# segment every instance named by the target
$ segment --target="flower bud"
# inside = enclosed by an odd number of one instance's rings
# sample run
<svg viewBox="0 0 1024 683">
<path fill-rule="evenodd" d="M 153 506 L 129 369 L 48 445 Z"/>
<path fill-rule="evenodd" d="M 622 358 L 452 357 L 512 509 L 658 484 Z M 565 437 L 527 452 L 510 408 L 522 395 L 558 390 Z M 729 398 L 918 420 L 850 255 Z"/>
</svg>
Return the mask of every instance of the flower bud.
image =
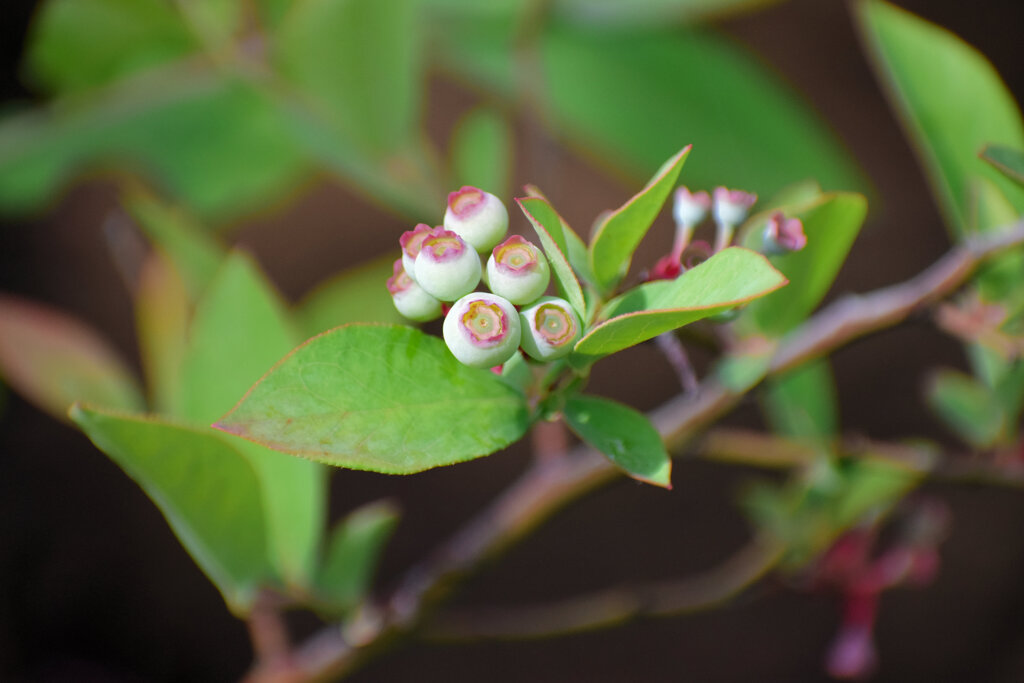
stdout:
<svg viewBox="0 0 1024 683">
<path fill-rule="evenodd" d="M 419 252 L 414 262 L 415 280 L 425 291 L 441 301 L 452 301 L 474 290 L 480 281 L 481 269 L 479 256 L 457 235 L 451 231 L 434 229 L 422 241 Z"/>
<path fill-rule="evenodd" d="M 455 302 L 445 318 L 442 330 L 446 344 L 456 358 L 464 364 L 473 367 L 488 368 L 500 365 L 512 357 L 520 344 L 521 334 L 520 319 L 513 305 L 502 297 L 488 293 L 471 293 Z"/>
<path fill-rule="evenodd" d="M 530 357 L 540 361 L 550 361 L 564 356 L 571 352 L 577 342 L 582 335 L 582 325 L 576 312 L 566 300 L 555 297 L 544 297 L 536 303 L 520 313 L 521 322 L 523 329 L 521 344 L 523 349 Z"/>
<path fill-rule="evenodd" d="M 703 191 L 692 193 L 685 186 L 681 186 L 674 191 L 673 216 L 677 226 L 688 226 L 692 227 L 702 222 L 711 206 L 711 199 L 707 192 Z"/>
<path fill-rule="evenodd" d="M 444 228 L 457 234 L 479 252 L 484 253 L 489 251 L 502 240 L 506 233 L 509 221 L 507 210 L 501 201 L 494 195 L 474 187 L 464 186 L 459 190 L 449 194 L 447 208 L 444 218 Z"/>
<path fill-rule="evenodd" d="M 716 187 L 713 194 L 713 216 L 717 227 L 715 246 L 715 253 L 729 246 L 736 227 L 746 219 L 750 207 L 756 202 L 757 196 L 740 190 L 729 190 L 724 187 Z"/>
<path fill-rule="evenodd" d="M 796 218 L 787 219 L 782 212 L 774 212 L 768 221 L 763 233 L 763 253 L 770 255 L 777 255 L 801 250 L 806 246 L 807 238 L 804 232 L 802 222 Z"/>
<path fill-rule="evenodd" d="M 494 248 L 486 267 L 488 285 L 492 292 L 507 299 L 517 305 L 527 304 L 542 296 L 550 281 L 550 271 L 548 263 L 540 249 L 519 235 L 513 235 Z"/>
<path fill-rule="evenodd" d="M 441 316 L 441 305 L 440 301 L 426 292 L 408 275 L 403 266 L 403 259 L 397 259 L 394 264 L 392 277 L 387 280 L 387 286 L 396 309 L 405 317 L 418 322 L 426 322 Z"/>
<path fill-rule="evenodd" d="M 436 228 L 432 228 L 428 225 L 423 223 L 418 223 L 413 230 L 404 232 L 399 239 L 402 252 L 403 267 L 409 276 L 414 278 L 414 265 L 416 257 L 419 253 L 423 242 L 433 231 L 444 229 L 440 227 Z"/>
</svg>

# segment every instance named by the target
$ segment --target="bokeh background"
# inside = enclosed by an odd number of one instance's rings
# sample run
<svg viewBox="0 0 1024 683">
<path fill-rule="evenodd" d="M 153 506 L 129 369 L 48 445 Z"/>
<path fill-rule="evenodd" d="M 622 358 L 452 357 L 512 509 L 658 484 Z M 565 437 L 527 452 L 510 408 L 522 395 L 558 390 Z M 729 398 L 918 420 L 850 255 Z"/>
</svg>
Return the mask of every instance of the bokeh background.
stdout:
<svg viewBox="0 0 1024 683">
<path fill-rule="evenodd" d="M 79 432 L 48 417 L 9 391 L 0 390 L 0 681 L 219 681 L 239 678 L 251 658 L 244 625 L 226 612 L 221 597 L 195 566 L 143 492 Z M 353 676 L 352 681 L 826 681 L 821 660 L 838 624 L 837 602 L 828 594 L 795 592 L 769 581 L 722 610 L 672 619 L 645 621 L 603 632 L 526 643 L 407 644 Z M 948 239 L 918 166 L 859 48 L 845 3 L 832 0 L 790 0 L 716 23 L 795 87 L 831 126 L 871 183 L 871 216 L 831 294 L 867 290 L 915 274 L 945 251 Z M 687 460 L 677 464 L 671 493 L 623 480 L 576 503 L 470 580 L 457 605 L 513 604 L 567 596 L 623 582 L 684 576 L 711 567 L 747 539 L 750 527 L 734 503 L 741 483 L 763 473 Z M 994 487 L 930 484 L 924 490 L 949 502 L 953 520 L 937 580 L 926 589 L 900 589 L 884 595 L 877 632 L 881 661 L 878 681 L 1024 681 L 1024 494 Z M 131 301 L 107 246 L 102 224 L 117 204 L 117 192 L 102 176 L 75 184 L 39 214 L 4 217 L 0 238 L 0 289 L 69 310 L 103 331 L 127 357 L 136 358 Z M 391 251 L 408 222 L 331 179 L 317 178 L 271 210 L 241 220 L 231 238 L 251 251 L 287 297 L 295 301 L 321 280 L 352 264 Z M 917 434 L 953 443 L 920 401 L 923 377 L 936 364 L 964 367 L 960 348 L 923 318 L 856 343 L 834 355 L 845 431 L 885 439 Z M 383 559 L 378 585 L 386 586 L 521 472 L 529 455 L 519 446 L 476 462 L 402 478 L 339 470 L 332 479 L 332 517 L 384 496 L 397 500 L 405 514 Z M 586 226 L 598 211 L 616 206 L 640 186 L 550 136 L 529 137 L 536 123 L 520 116 L 513 121 L 519 136 L 513 182 L 538 182 L 572 224 Z M 986 54 L 1018 98 L 1024 98 L 1020 29 L 1024 24 L 1024 4 L 1014 1 L 901 0 L 900 5 L 952 30 Z M 595 370 L 594 390 L 646 410 L 678 389 L 654 348 L 646 344 Z M 34 97 L 17 76 L 19 57 L 35 2 L 8 0 L 4 5 L 0 98 L 5 103 Z M 430 75 L 425 125 L 432 139 L 444 143 L 457 119 L 482 99 L 480 94 L 440 74 Z M 671 224 L 663 215 L 636 259 L 649 264 L 670 244 Z M 745 403 L 728 423 L 758 426 L 757 406 Z M 314 619 L 298 615 L 292 624 L 300 635 L 318 626 Z"/>
</svg>

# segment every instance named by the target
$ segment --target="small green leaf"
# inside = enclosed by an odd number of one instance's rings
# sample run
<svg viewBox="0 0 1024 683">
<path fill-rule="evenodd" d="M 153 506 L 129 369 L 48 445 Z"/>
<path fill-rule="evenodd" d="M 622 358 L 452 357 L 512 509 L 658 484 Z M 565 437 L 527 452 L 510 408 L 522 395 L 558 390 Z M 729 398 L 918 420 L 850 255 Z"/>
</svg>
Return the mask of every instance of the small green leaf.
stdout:
<svg viewBox="0 0 1024 683">
<path fill-rule="evenodd" d="M 748 302 L 786 285 L 786 279 L 761 255 L 745 249 L 734 247 L 719 252 L 703 263 L 687 271 L 675 280 L 665 280 L 643 284 L 608 303 L 602 314 L 606 319 L 588 332 L 577 344 L 571 358 L 574 365 L 580 366 L 592 363 L 600 357 L 629 347 L 668 331 Z"/>
<path fill-rule="evenodd" d="M 707 20 L 719 15 L 733 15 L 743 11 L 770 4 L 779 0 L 554 0 L 552 11 L 558 16 L 581 24 L 625 28 L 662 26 L 674 23 L 691 23 Z"/>
<path fill-rule="evenodd" d="M 232 610 L 244 612 L 251 603 L 257 586 L 273 576 L 266 558 L 263 515 L 258 478 L 248 461 L 228 443 L 228 439 L 209 430 L 200 431 L 143 416 L 117 415 L 75 403 L 69 416 L 94 443 L 121 467 L 146 493 L 160 509 L 176 535 L 199 566 L 217 586 Z"/>
<path fill-rule="evenodd" d="M 89 401 L 112 409 L 139 410 L 145 405 L 135 377 L 117 352 L 96 332 L 82 322 L 63 313 L 36 303 L 0 294 L 0 372 L 5 380 L 26 399 L 55 418 L 65 421 L 68 408 L 76 401 Z"/>
<path fill-rule="evenodd" d="M 835 382 L 828 360 L 820 359 L 806 363 L 780 376 L 772 377 L 766 384 L 762 395 L 765 413 L 774 432 L 785 437 L 827 442 L 837 434 L 839 428 Z"/>
<path fill-rule="evenodd" d="M 566 401 L 564 413 L 567 424 L 587 443 L 605 455 L 627 474 L 635 479 L 671 489 L 671 460 L 657 431 L 643 414 L 617 402 L 593 396 L 574 395 Z"/>
<path fill-rule="evenodd" d="M 1012 308 L 1014 299 L 1024 299 L 1024 290 L 1020 287 L 1021 275 L 1024 271 L 1024 248 L 1016 247 L 1004 250 L 982 264 L 974 277 L 978 292 L 984 301 L 1001 304 Z M 1018 212 L 994 183 L 986 178 L 977 177 L 972 184 L 972 208 L 971 223 L 972 228 L 979 231 L 992 231 L 1007 227 L 1021 218 Z"/>
<path fill-rule="evenodd" d="M 326 611 L 331 616 L 336 617 L 355 607 L 364 597 L 370 587 L 378 559 L 399 520 L 399 513 L 396 506 L 386 501 L 377 501 L 363 506 L 350 513 L 336 525 L 332 533 L 323 562 L 317 575 L 316 588 L 318 596 L 317 609 Z"/>
<path fill-rule="evenodd" d="M 954 235 L 961 235 L 968 229 L 970 179 L 980 175 L 996 182 L 1019 212 L 1024 212 L 1024 190 L 978 159 L 978 150 L 988 144 L 1006 145 L 1018 149 L 1024 148 L 1024 124 L 1012 96 L 988 60 L 972 47 L 951 33 L 893 5 L 877 0 L 862 0 L 857 6 L 862 31 L 878 72 L 929 176 L 933 192 Z"/>
<path fill-rule="evenodd" d="M 996 395 L 972 377 L 953 370 L 943 370 L 935 373 L 932 377 L 926 392 L 927 399 L 932 408 L 957 435 L 970 445 L 980 448 L 990 447 L 998 442 L 1006 428 L 1006 414 Z"/>
<path fill-rule="evenodd" d="M 566 250 L 565 255 L 577 278 L 591 285 L 596 281 L 590 267 L 588 248 L 585 243 L 560 215 L 558 215 L 562 230 L 562 236 L 565 242 L 564 246 Z M 553 206 L 540 189 L 530 183 L 524 187 L 528 197 L 535 197 L 543 200 Z"/>
<path fill-rule="evenodd" d="M 524 397 L 491 372 L 464 366 L 453 357 L 442 340 L 402 326 L 351 325 L 329 331 L 306 342 L 278 363 L 215 427 L 279 450 L 338 466 L 391 473 L 410 473 L 490 454 L 521 438 L 530 424 Z"/>
<path fill-rule="evenodd" d="M 590 264 L 598 285 L 605 292 L 611 292 L 628 270 L 633 253 L 657 216 L 674 186 L 691 148 L 687 146 L 663 164 L 643 189 L 620 208 L 607 215 L 596 228 L 590 247 Z"/>
<path fill-rule="evenodd" d="M 181 372 L 185 354 L 190 308 L 190 300 L 183 280 L 169 258 L 159 250 L 154 250 L 143 264 L 135 294 L 135 318 L 138 343 L 152 408 L 156 413 L 170 414 L 181 406 Z"/>
<path fill-rule="evenodd" d="M 980 153 L 981 159 L 988 163 L 1019 185 L 1024 186 L 1024 154 L 1021 150 L 999 145 L 987 145 Z"/>
<path fill-rule="evenodd" d="M 801 322 L 812 312 L 829 290 L 862 226 L 868 205 L 862 195 L 848 193 L 831 193 L 822 196 L 811 204 L 795 210 L 791 215 L 802 220 L 808 244 L 801 251 L 769 257 L 771 262 L 791 282 L 788 287 L 752 303 L 744 313 L 744 320 L 737 323 L 741 329 L 753 327 L 757 332 L 771 336 L 781 336 Z M 759 239 L 763 224 L 754 223 L 751 240 Z"/>
<path fill-rule="evenodd" d="M 565 255 L 567 250 L 566 233 L 563 229 L 563 220 L 545 199 L 534 197 L 515 199 L 517 203 L 533 227 L 547 256 L 561 293 L 582 317 L 586 312 L 584 296 L 579 282 Z"/>
<path fill-rule="evenodd" d="M 405 319 L 396 311 L 386 286 L 386 281 L 392 275 L 395 255 L 378 258 L 353 268 L 348 269 L 322 283 L 304 297 L 294 310 L 304 337 L 311 337 L 328 329 L 352 322 L 383 323 L 401 323 Z"/>
<path fill-rule="evenodd" d="M 492 108 L 480 107 L 467 114 L 457 125 L 451 142 L 452 172 L 455 186 L 473 185 L 500 197 L 508 197 L 513 158 L 512 133 L 507 119 Z"/>
<path fill-rule="evenodd" d="M 249 257 L 234 251 L 227 259 L 205 295 L 197 305 L 182 371 L 182 416 L 202 424 L 209 424 L 231 408 L 245 391 L 294 346 L 297 338 L 283 303 Z M 326 503 L 326 470 L 313 462 L 288 456 L 254 444 L 242 442 L 236 448 L 250 460 L 260 480 L 267 522 L 268 544 L 274 562 L 286 580 L 301 585 L 311 580 L 316 556 L 321 540 Z"/>
</svg>

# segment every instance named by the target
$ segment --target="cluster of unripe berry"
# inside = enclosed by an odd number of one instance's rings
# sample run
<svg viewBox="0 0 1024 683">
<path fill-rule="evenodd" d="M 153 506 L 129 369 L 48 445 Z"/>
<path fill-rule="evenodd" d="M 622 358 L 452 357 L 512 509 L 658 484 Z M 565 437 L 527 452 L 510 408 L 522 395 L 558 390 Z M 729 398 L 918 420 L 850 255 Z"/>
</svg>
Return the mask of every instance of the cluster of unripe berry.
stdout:
<svg viewBox="0 0 1024 683">
<path fill-rule="evenodd" d="M 450 303 L 442 328 L 446 344 L 457 359 L 468 366 L 487 368 L 503 364 L 520 349 L 536 360 L 549 361 L 568 354 L 583 332 L 579 315 L 566 300 L 543 295 L 550 281 L 550 266 L 539 248 L 518 234 L 506 238 L 509 220 L 507 209 L 496 196 L 468 185 L 450 194 L 442 227 L 420 224 L 401 236 L 402 257 L 394 263 L 394 273 L 387 284 L 397 310 L 412 321 L 425 322 L 442 316 L 442 304 Z M 491 292 L 476 292 L 482 279 Z"/>
</svg>

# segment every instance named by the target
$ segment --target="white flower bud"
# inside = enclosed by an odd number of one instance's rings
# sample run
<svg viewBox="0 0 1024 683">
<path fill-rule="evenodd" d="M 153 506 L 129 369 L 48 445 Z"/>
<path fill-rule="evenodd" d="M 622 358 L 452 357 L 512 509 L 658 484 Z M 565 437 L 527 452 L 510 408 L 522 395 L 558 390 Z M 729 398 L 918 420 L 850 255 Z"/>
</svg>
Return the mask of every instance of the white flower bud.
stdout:
<svg viewBox="0 0 1024 683">
<path fill-rule="evenodd" d="M 570 353 L 582 334 L 582 325 L 576 312 L 566 300 L 555 297 L 543 297 L 536 303 L 519 313 L 523 330 L 521 344 L 524 351 L 531 357 L 540 361 L 550 361 L 564 356 Z"/>
<path fill-rule="evenodd" d="M 479 256 L 455 233 L 445 230 L 433 230 L 423 240 L 414 264 L 415 280 L 425 291 L 441 301 L 452 301 L 474 290 L 480 281 L 481 267 Z"/>
<path fill-rule="evenodd" d="M 704 190 L 693 193 L 685 186 L 681 186 L 674 191 L 673 216 L 677 226 L 687 226 L 691 228 L 703 220 L 711 206 L 711 198 Z"/>
<path fill-rule="evenodd" d="M 509 224 L 508 212 L 503 203 L 494 195 L 474 187 L 464 186 L 459 190 L 449 194 L 447 208 L 444 218 L 444 228 L 455 233 L 481 253 L 485 253 L 489 251 L 504 238 Z"/>
<path fill-rule="evenodd" d="M 442 331 L 446 344 L 456 358 L 465 365 L 482 368 L 488 368 L 503 364 L 517 351 L 521 337 L 520 319 L 514 306 L 504 298 L 490 293 L 471 293 L 455 302 L 445 318 Z"/>
<path fill-rule="evenodd" d="M 394 274 L 387 282 L 387 286 L 395 306 L 399 313 L 405 317 L 418 322 L 426 322 L 441 316 L 441 302 L 426 292 L 408 275 L 403 266 L 403 259 L 397 259 L 394 264 Z"/>
<path fill-rule="evenodd" d="M 488 285 L 492 292 L 507 299 L 517 305 L 527 304 L 534 301 L 544 293 L 550 280 L 550 269 L 546 259 L 538 247 L 518 235 L 512 235 L 503 243 L 495 247 L 487 263 L 486 271 Z"/>
</svg>

